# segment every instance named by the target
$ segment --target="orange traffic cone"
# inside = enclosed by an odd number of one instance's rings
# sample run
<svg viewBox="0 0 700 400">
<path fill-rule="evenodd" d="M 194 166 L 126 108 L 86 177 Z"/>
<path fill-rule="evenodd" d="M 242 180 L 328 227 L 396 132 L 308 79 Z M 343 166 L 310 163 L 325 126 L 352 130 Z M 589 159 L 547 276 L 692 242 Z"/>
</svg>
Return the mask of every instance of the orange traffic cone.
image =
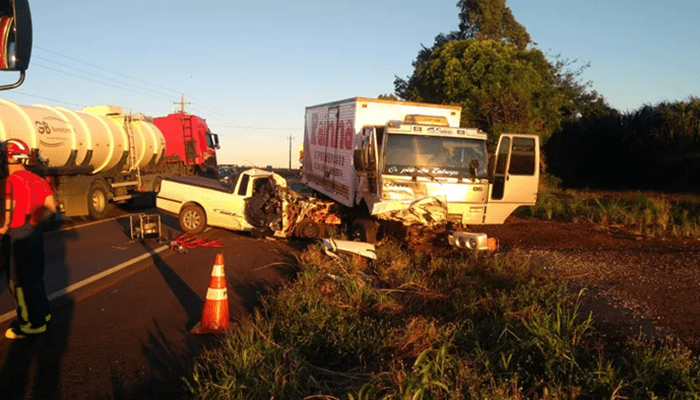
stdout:
<svg viewBox="0 0 700 400">
<path fill-rule="evenodd" d="M 220 333 L 226 330 L 229 326 L 229 311 L 228 306 L 226 281 L 224 271 L 224 265 L 223 254 L 218 253 L 216 257 L 212 272 L 211 278 L 204 305 L 200 322 L 195 325 L 190 332 L 193 334 Z"/>
</svg>

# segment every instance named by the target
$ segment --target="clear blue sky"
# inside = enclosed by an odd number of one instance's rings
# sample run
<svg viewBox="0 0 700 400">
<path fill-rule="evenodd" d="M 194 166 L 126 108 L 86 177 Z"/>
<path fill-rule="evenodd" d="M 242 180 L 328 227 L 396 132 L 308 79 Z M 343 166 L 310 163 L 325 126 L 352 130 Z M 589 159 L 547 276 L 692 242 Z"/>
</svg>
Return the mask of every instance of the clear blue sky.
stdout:
<svg viewBox="0 0 700 400">
<path fill-rule="evenodd" d="M 30 0 L 34 27 L 34 49 L 26 82 L 20 88 L 0 93 L 0 97 L 22 104 L 45 104 L 75 109 L 98 104 L 112 104 L 153 116 L 167 115 L 184 93 L 188 111 L 204 118 L 221 139 L 220 163 L 288 166 L 289 136 L 293 137 L 293 166 L 297 166 L 296 147 L 302 141 L 305 106 L 357 96 L 375 97 L 383 93 L 393 93 L 394 75 L 405 77 L 412 72 L 411 64 L 422 45 L 431 46 L 437 34 L 458 29 L 457 0 L 357 0 L 350 2 L 312 0 L 296 1 L 240 1 L 126 0 L 118 1 L 74 0 L 70 1 Z M 700 96 L 700 37 L 696 25 L 700 7 L 699 0 L 650 1 L 594 0 L 575 2 L 556 0 L 507 0 L 516 19 L 526 27 L 537 47 L 550 54 L 591 64 L 583 76 L 614 107 L 624 112 L 663 101 L 686 100 L 690 95 Z M 14 76 L 7 73 L 0 75 L 1 83 L 9 83 Z"/>
</svg>

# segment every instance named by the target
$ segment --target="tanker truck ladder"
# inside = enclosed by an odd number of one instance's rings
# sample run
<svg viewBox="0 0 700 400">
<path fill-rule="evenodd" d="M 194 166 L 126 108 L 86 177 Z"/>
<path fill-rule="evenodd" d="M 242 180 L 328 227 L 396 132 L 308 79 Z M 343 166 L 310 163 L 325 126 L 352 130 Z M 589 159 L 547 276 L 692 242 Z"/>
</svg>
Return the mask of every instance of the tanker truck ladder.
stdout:
<svg viewBox="0 0 700 400">
<path fill-rule="evenodd" d="M 137 178 L 137 187 L 141 188 L 142 184 L 141 179 L 140 169 L 137 162 L 136 155 L 136 151 L 134 135 L 132 127 L 133 117 L 131 112 L 125 116 L 125 121 L 124 125 L 126 130 L 129 144 L 129 157 L 128 155 L 129 162 L 128 171 L 130 172 L 135 169 Z"/>
</svg>

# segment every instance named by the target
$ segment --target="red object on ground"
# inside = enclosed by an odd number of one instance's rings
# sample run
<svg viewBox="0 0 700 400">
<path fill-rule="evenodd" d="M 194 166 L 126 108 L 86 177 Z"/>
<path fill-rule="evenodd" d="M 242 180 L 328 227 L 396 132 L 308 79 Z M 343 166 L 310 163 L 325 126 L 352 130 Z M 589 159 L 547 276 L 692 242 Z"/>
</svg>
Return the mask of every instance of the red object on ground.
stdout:
<svg viewBox="0 0 700 400">
<path fill-rule="evenodd" d="M 221 333 L 228 329 L 229 325 L 229 310 L 228 305 L 226 280 L 224 270 L 224 261 L 222 253 L 218 253 L 216 257 L 212 272 L 211 278 L 200 322 L 190 331 L 193 334 Z"/>
<path fill-rule="evenodd" d="M 171 242 L 171 249 L 183 249 L 199 247 L 214 247 L 221 248 L 225 246 L 219 239 L 215 239 L 209 240 L 206 238 L 198 238 L 194 236 L 187 237 L 187 233 L 186 232 L 179 236 Z"/>
</svg>

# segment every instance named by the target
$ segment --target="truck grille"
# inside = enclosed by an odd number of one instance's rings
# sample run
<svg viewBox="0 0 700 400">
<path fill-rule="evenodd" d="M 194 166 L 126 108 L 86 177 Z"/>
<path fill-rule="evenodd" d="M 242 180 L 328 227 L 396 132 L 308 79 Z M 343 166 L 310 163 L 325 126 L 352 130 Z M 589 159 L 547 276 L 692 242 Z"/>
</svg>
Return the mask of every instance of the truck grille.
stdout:
<svg viewBox="0 0 700 400">
<path fill-rule="evenodd" d="M 448 217 L 448 222 L 456 223 L 457 224 L 461 224 L 462 222 L 462 214 L 449 214 Z"/>
</svg>

